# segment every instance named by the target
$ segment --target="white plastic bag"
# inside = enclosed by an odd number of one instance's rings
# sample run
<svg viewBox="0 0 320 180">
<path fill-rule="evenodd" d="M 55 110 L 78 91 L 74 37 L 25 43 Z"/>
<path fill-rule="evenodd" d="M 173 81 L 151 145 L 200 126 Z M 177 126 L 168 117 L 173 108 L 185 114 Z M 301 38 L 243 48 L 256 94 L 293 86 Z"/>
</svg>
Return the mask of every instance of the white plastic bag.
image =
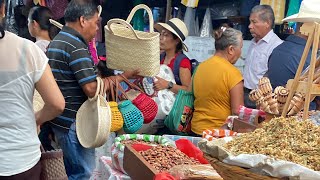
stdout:
<svg viewBox="0 0 320 180">
<path fill-rule="evenodd" d="M 209 8 L 207 8 L 206 11 L 203 21 L 202 26 L 200 30 L 200 37 L 212 37 L 213 33 L 213 28 L 212 24 L 211 13 Z"/>
</svg>

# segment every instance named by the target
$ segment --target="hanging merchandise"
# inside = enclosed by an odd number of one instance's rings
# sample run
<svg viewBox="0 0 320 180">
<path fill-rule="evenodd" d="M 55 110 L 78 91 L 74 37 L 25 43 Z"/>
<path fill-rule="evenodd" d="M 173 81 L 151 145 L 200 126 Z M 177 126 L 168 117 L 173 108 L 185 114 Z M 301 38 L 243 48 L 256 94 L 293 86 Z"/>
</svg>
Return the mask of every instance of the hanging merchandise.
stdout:
<svg viewBox="0 0 320 180">
<path fill-rule="evenodd" d="M 275 24 L 282 24 L 282 20 L 284 17 L 285 12 L 286 0 L 261 0 L 260 3 L 262 5 L 270 5 L 272 8 L 274 12 L 275 18 Z"/>
<path fill-rule="evenodd" d="M 300 4 L 301 4 L 301 0 L 290 0 L 289 3 L 288 11 L 287 12 L 286 17 L 288 17 L 299 12 Z M 289 26 L 292 27 L 295 23 L 293 22 L 288 22 Z"/>
<path fill-rule="evenodd" d="M 14 7 L 18 6 L 16 5 L 21 5 L 24 3 L 20 0 L 6 0 L 6 10 L 7 8 L 6 15 L 6 30 L 18 35 L 19 30 L 18 32 L 17 22 L 15 22 L 14 15 Z"/>
<path fill-rule="evenodd" d="M 189 32 L 189 36 L 196 36 L 195 27 L 196 23 L 195 19 L 196 13 L 196 9 L 189 7 L 188 6 L 185 13 L 184 22 Z"/>
<path fill-rule="evenodd" d="M 53 19 L 57 20 L 63 17 L 64 16 L 64 12 L 68 4 L 68 0 L 44 0 L 46 1 L 46 5 L 51 11 L 53 15 Z"/>
<path fill-rule="evenodd" d="M 208 9 L 207 7 L 206 11 L 203 21 L 202 26 L 200 30 L 200 37 L 212 37 L 213 33 L 213 29 L 211 15 L 209 7 Z"/>
<path fill-rule="evenodd" d="M 197 15 L 195 23 L 195 28 L 194 26 L 195 30 L 195 36 L 200 36 L 199 22 L 199 19 Z"/>
<path fill-rule="evenodd" d="M 121 70 L 121 71 L 141 69 L 139 75 L 144 76 L 148 76 L 152 77 L 158 74 L 160 69 L 160 63 L 159 59 L 160 49 L 160 42 L 159 33 L 154 31 L 153 27 L 154 23 L 152 12 L 148 6 L 142 4 L 135 7 L 131 12 L 126 21 L 121 19 L 116 18 L 109 20 L 106 26 L 104 27 L 105 31 L 105 35 L 106 49 L 108 60 L 107 66 L 111 69 Z M 149 15 L 150 28 L 150 32 L 145 32 L 134 30 L 130 23 L 134 14 L 140 9 L 146 9 Z"/>
<path fill-rule="evenodd" d="M 181 0 L 181 4 L 182 4 L 188 7 L 194 8 L 198 6 L 199 0 Z"/>
</svg>

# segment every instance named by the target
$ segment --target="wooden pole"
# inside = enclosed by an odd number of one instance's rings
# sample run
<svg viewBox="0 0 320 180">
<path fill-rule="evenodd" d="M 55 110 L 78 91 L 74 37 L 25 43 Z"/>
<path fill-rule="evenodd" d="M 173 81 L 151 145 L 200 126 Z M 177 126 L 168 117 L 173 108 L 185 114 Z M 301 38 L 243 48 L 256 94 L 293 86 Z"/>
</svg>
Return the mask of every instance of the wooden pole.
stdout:
<svg viewBox="0 0 320 180">
<path fill-rule="evenodd" d="M 312 50 L 311 61 L 310 66 L 310 70 L 308 76 L 307 88 L 306 93 L 304 108 L 303 116 L 303 120 L 306 120 L 308 117 L 309 105 L 310 107 L 311 91 L 313 82 L 314 70 L 315 72 L 316 59 L 319 43 L 319 24 L 316 24 L 315 29 L 313 45 Z"/>
<path fill-rule="evenodd" d="M 167 0 L 166 13 L 166 21 L 167 23 L 170 19 L 171 11 L 172 0 Z"/>
<path fill-rule="evenodd" d="M 304 66 L 312 43 L 314 38 L 314 29 L 308 34 L 308 38 L 303 54 L 297 70 L 293 83 L 288 96 L 287 101 L 285 105 L 282 113 L 282 117 L 286 117 L 291 100 L 293 97 L 296 90 L 297 89 L 300 77 L 301 74 Z M 308 25 L 306 23 L 302 26 L 311 26 L 310 24 Z"/>
</svg>

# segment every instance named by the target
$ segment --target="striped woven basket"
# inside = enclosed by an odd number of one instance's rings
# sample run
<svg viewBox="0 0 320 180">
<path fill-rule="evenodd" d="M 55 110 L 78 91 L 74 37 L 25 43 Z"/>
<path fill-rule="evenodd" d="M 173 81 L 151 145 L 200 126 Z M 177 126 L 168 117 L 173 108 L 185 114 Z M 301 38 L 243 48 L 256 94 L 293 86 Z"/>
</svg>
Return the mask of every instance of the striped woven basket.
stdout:
<svg viewBox="0 0 320 180">
<path fill-rule="evenodd" d="M 133 8 L 126 21 L 119 19 L 110 19 L 105 27 L 105 35 L 106 49 L 108 60 L 107 67 L 113 69 L 121 70 L 123 71 L 140 69 L 140 76 L 148 76 L 152 77 L 157 75 L 160 70 L 160 47 L 159 33 L 154 31 L 154 22 L 152 13 L 149 7 L 145 5 L 141 4 Z M 135 12 L 140 9 L 145 9 L 148 13 L 150 25 L 150 32 L 145 32 L 134 30 L 130 23 Z"/>
</svg>

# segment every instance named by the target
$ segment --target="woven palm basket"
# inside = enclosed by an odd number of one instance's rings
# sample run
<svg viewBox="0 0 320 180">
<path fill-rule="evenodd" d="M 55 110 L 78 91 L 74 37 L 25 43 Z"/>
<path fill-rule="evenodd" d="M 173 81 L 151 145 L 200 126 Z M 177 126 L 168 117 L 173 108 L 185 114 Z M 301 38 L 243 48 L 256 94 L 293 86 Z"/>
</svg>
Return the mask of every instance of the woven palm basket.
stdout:
<svg viewBox="0 0 320 180">
<path fill-rule="evenodd" d="M 273 177 L 260 175 L 252 172 L 244 168 L 243 168 L 236 166 L 226 164 L 222 162 L 215 158 L 214 158 L 207 154 L 204 154 L 204 157 L 208 160 L 211 165 L 219 174 L 224 180 L 285 180 L 289 178 L 275 178 Z"/>
<path fill-rule="evenodd" d="M 34 91 L 33 102 L 33 108 L 35 112 L 36 112 L 42 109 L 44 105 L 44 102 L 41 96 L 37 90 Z"/>
<path fill-rule="evenodd" d="M 44 152 L 43 150 L 41 157 L 41 179 L 44 180 L 68 180 L 68 177 L 66 173 L 63 158 L 63 152 L 60 150 L 56 150 L 58 151 L 52 151 Z"/>
</svg>

